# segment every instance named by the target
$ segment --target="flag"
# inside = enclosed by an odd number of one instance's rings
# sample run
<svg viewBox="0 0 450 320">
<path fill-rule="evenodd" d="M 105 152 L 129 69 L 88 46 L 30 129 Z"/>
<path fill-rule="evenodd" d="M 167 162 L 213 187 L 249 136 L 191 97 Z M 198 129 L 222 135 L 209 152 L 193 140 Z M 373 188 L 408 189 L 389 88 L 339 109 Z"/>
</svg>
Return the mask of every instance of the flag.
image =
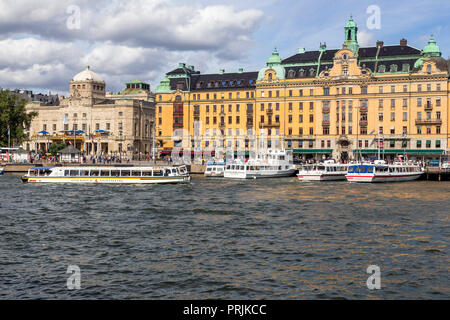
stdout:
<svg viewBox="0 0 450 320">
<path fill-rule="evenodd" d="M 383 148 L 384 145 L 384 141 L 378 141 L 377 144 L 378 148 Z"/>
</svg>

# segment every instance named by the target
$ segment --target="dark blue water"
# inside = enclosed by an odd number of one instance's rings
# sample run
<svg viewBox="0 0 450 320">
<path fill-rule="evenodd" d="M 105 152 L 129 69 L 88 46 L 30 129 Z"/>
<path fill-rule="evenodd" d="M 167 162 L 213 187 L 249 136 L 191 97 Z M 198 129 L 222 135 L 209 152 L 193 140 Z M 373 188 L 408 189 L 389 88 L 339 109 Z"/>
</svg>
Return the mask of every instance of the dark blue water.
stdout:
<svg viewBox="0 0 450 320">
<path fill-rule="evenodd" d="M 47 185 L 23 185 L 17 176 L 0 176 L 0 299 L 71 299 L 324 299 L 335 298 L 358 299 L 450 299 L 449 258 L 447 245 L 449 241 L 450 186 L 448 182 L 433 182 L 421 181 L 392 184 L 302 183 L 293 178 L 249 181 L 208 180 L 194 177 L 191 184 L 163 186 Z M 78 265 L 81 270 L 81 290 L 69 291 L 66 286 L 68 265 Z M 381 290 L 371 291 L 366 286 L 368 265 L 378 265 L 381 270 Z"/>
</svg>

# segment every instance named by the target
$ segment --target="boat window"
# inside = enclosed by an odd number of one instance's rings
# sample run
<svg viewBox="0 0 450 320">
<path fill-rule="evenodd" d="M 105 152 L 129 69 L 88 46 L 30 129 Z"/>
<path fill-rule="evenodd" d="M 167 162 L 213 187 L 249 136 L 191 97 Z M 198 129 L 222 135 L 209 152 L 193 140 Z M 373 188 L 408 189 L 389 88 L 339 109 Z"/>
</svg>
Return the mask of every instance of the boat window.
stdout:
<svg viewBox="0 0 450 320">
<path fill-rule="evenodd" d="M 110 170 L 101 170 L 100 175 L 103 177 L 109 177 L 110 175 Z"/>
<path fill-rule="evenodd" d="M 230 170 L 231 168 L 231 166 L 229 164 L 227 167 L 227 170 Z"/>
<path fill-rule="evenodd" d="M 256 170 L 259 171 L 261 168 L 258 166 L 256 166 Z"/>
<path fill-rule="evenodd" d="M 97 176 L 98 178 L 99 174 L 99 170 L 91 170 L 90 172 L 90 176 Z"/>
<path fill-rule="evenodd" d="M 245 166 L 240 166 L 240 170 L 245 170 Z"/>
<path fill-rule="evenodd" d="M 133 170 L 132 172 L 132 176 L 137 177 L 141 176 L 141 171 L 139 171 Z"/>
<path fill-rule="evenodd" d="M 89 175 L 89 171 L 85 170 L 80 170 L 80 175 L 81 177 L 88 176 Z"/>
<path fill-rule="evenodd" d="M 147 177 L 152 176 L 152 171 L 146 170 L 148 171 L 142 171 L 142 176 L 143 176 Z"/>
<path fill-rule="evenodd" d="M 154 170 L 153 172 L 153 176 L 163 176 L 163 171 L 161 170 Z"/>
<path fill-rule="evenodd" d="M 111 176 L 115 177 L 119 177 L 120 175 L 120 171 L 118 170 L 111 170 Z"/>
<path fill-rule="evenodd" d="M 131 171 L 129 170 L 121 170 L 121 176 L 124 177 L 129 177 L 131 175 Z"/>
<path fill-rule="evenodd" d="M 212 170 L 212 168 L 207 168 L 206 170 L 207 172 L 211 172 Z"/>
<path fill-rule="evenodd" d="M 64 176 L 69 176 L 70 175 L 70 171 L 69 170 L 65 170 L 64 172 Z M 38 170 L 38 172 L 39 172 L 39 171 Z"/>
<path fill-rule="evenodd" d="M 282 166 L 280 166 L 279 165 L 278 170 L 282 170 Z"/>
<path fill-rule="evenodd" d="M 70 176 L 74 177 L 79 176 L 79 170 L 70 170 Z"/>
</svg>

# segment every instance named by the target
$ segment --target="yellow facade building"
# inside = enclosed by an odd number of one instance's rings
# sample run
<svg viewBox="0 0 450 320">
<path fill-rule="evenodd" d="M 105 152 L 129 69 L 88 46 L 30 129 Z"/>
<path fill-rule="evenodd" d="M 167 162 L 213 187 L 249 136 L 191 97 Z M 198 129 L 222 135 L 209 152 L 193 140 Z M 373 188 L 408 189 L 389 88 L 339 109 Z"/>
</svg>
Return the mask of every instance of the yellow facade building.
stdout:
<svg viewBox="0 0 450 320">
<path fill-rule="evenodd" d="M 408 45 L 404 38 L 396 45 L 385 45 L 379 40 L 374 47 L 358 47 L 356 24 L 351 17 L 345 28 L 345 39 L 341 49 L 327 49 L 325 44 L 321 44 L 318 51 L 307 51 L 301 47 L 298 53 L 285 59 L 281 58 L 275 49 L 266 66 L 257 72 L 243 72 L 242 68 L 238 72 L 228 73 L 223 70 L 216 74 L 202 74 L 192 66 L 181 63 L 178 68 L 166 74 L 156 91 L 156 136 L 160 153 L 169 153 L 176 147 L 194 150 L 223 148 L 227 150 L 247 153 L 255 145 L 276 148 L 285 147 L 293 150 L 296 157 L 306 159 L 332 157 L 339 160 L 375 157 L 379 152 L 389 159 L 405 154 L 411 159 L 436 158 L 449 152 L 448 124 L 449 120 L 449 67 L 432 35 L 425 49 L 420 50 Z"/>
</svg>

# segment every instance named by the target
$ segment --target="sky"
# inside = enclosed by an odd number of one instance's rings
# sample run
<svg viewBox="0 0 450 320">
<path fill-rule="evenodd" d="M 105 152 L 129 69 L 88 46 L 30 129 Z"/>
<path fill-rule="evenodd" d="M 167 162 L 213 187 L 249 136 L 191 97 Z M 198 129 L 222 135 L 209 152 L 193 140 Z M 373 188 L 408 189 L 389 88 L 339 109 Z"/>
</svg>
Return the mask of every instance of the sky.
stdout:
<svg viewBox="0 0 450 320">
<path fill-rule="evenodd" d="M 12 89 L 31 89 L 36 92 L 67 94 L 69 81 L 88 66 L 105 80 L 107 91 L 117 92 L 123 89 L 125 82 L 138 79 L 150 83 L 152 92 L 167 72 L 177 68 L 179 62 L 183 62 L 204 73 L 218 73 L 220 69 L 235 73 L 240 67 L 247 71 L 257 71 L 263 68 L 275 46 L 283 59 L 296 54 L 301 47 L 307 50 L 318 50 L 320 43 L 326 43 L 328 49 L 341 48 L 344 40 L 344 27 L 351 14 L 358 25 L 358 38 L 360 46 L 374 46 L 378 39 L 387 44 L 398 44 L 401 38 L 406 38 L 409 45 L 421 49 L 427 44 L 430 34 L 434 35 L 444 58 L 450 57 L 450 25 L 449 21 L 450 1 L 446 0 L 409 1 L 321 0 L 312 1 L 294 0 L 100 0 L 0 0 L 0 87 Z"/>
</svg>

